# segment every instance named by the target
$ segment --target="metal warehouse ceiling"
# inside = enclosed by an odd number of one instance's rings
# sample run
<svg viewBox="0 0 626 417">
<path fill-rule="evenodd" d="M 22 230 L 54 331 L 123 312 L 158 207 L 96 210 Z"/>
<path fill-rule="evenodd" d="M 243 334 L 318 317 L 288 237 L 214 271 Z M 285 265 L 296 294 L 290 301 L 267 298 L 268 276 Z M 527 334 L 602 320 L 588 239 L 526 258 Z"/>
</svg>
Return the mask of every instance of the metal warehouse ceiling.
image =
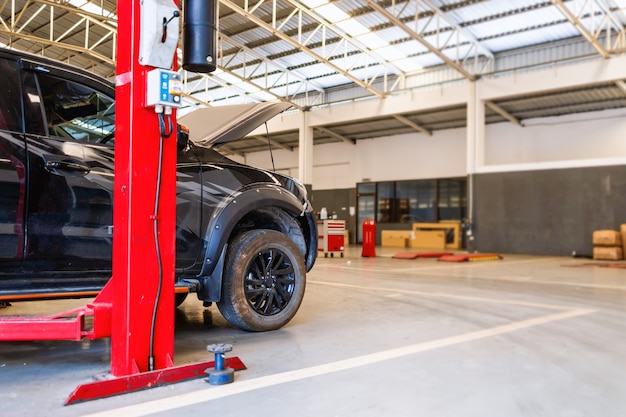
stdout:
<svg viewBox="0 0 626 417">
<path fill-rule="evenodd" d="M 300 110 L 355 100 L 380 99 L 406 90 L 469 81 L 514 71 L 528 71 L 542 66 L 588 59 L 608 59 L 626 52 L 626 0 L 360 0 L 232 0 L 220 0 L 218 71 L 208 76 L 184 72 L 187 112 L 196 107 L 274 100 L 288 101 Z M 116 2 L 108 0 L 3 0 L 0 4 L 0 42 L 11 47 L 67 62 L 112 79 L 115 73 L 116 35 Z M 626 107 L 626 84 L 621 82 L 512 98 L 488 103 L 486 115 L 488 123 L 507 121 L 521 124 L 529 118 Z M 314 144 L 364 139 L 385 135 L 415 132 L 429 134 L 436 130 L 466 126 L 466 108 L 461 106 L 315 128 Z M 229 145 L 231 152 L 244 153 L 267 148 L 267 138 L 251 137 Z M 297 131 L 272 136 L 273 146 L 292 149 L 298 145 Z"/>
</svg>

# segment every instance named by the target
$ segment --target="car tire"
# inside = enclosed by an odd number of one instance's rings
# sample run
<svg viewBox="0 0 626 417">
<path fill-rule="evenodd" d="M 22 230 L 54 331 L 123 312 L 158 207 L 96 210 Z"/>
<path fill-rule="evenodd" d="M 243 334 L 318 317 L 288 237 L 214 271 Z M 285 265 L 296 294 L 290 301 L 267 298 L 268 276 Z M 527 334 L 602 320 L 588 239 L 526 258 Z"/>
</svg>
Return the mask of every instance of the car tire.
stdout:
<svg viewBox="0 0 626 417">
<path fill-rule="evenodd" d="M 178 307 L 183 304 L 183 303 L 186 299 L 188 295 L 188 293 L 176 293 L 175 296 L 175 307 Z"/>
<path fill-rule="evenodd" d="M 228 322 L 234 326 L 249 331 L 266 331 L 278 329 L 288 323 L 295 315 L 303 299 L 306 282 L 306 270 L 303 258 L 295 244 L 284 234 L 271 230 L 251 230 L 238 235 L 228 247 L 224 271 L 221 298 L 217 305 L 221 313 Z"/>
</svg>

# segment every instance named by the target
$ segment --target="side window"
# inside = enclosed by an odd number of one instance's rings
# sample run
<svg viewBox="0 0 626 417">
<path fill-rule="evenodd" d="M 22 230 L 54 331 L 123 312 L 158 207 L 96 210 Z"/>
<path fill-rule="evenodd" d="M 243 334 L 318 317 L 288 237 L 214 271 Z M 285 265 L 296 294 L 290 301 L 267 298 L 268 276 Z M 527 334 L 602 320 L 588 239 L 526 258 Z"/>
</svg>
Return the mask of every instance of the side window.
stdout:
<svg viewBox="0 0 626 417">
<path fill-rule="evenodd" d="M 23 132 L 22 124 L 20 95 L 19 72 L 19 67 L 17 61 L 13 61 L 4 59 L 0 59 L 0 74 L 2 74 L 2 82 L 0 82 L 0 130 L 5 130 L 17 132 Z"/>
<path fill-rule="evenodd" d="M 38 74 L 39 85 L 43 101 L 49 134 L 79 141 L 84 141 L 94 143 L 106 143 L 113 144 L 114 120 L 114 100 L 98 91 L 81 84 L 48 75 Z"/>
</svg>

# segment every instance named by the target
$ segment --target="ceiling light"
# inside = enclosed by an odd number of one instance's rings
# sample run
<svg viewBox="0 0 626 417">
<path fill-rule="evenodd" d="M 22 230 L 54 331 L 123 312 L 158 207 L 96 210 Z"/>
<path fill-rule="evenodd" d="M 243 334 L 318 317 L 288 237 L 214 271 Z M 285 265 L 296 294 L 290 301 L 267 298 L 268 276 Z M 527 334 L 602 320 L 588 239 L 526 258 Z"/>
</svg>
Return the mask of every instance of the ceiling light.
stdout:
<svg viewBox="0 0 626 417">
<path fill-rule="evenodd" d="M 341 21 L 349 19 L 350 15 L 343 11 L 333 4 L 327 4 L 316 8 L 315 11 L 318 13 L 331 23 L 335 23 Z"/>
</svg>

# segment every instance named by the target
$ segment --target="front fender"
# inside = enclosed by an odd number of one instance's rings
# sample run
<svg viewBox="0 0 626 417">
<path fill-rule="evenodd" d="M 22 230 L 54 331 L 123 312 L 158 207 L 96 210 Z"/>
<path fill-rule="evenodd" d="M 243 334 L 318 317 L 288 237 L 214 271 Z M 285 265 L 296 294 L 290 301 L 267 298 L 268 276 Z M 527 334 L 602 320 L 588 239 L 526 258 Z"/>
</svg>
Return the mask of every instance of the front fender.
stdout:
<svg viewBox="0 0 626 417">
<path fill-rule="evenodd" d="M 295 216 L 302 214 L 305 210 L 304 204 L 292 194 L 286 191 L 281 187 L 271 184 L 262 184 L 243 190 L 238 193 L 228 197 L 214 212 L 209 221 L 204 239 L 206 246 L 200 276 L 207 277 L 214 273 L 223 248 L 226 244 L 235 226 L 245 215 L 257 209 L 271 207 L 276 207 L 284 210 Z M 220 276 L 222 271 L 216 271 Z"/>
</svg>

